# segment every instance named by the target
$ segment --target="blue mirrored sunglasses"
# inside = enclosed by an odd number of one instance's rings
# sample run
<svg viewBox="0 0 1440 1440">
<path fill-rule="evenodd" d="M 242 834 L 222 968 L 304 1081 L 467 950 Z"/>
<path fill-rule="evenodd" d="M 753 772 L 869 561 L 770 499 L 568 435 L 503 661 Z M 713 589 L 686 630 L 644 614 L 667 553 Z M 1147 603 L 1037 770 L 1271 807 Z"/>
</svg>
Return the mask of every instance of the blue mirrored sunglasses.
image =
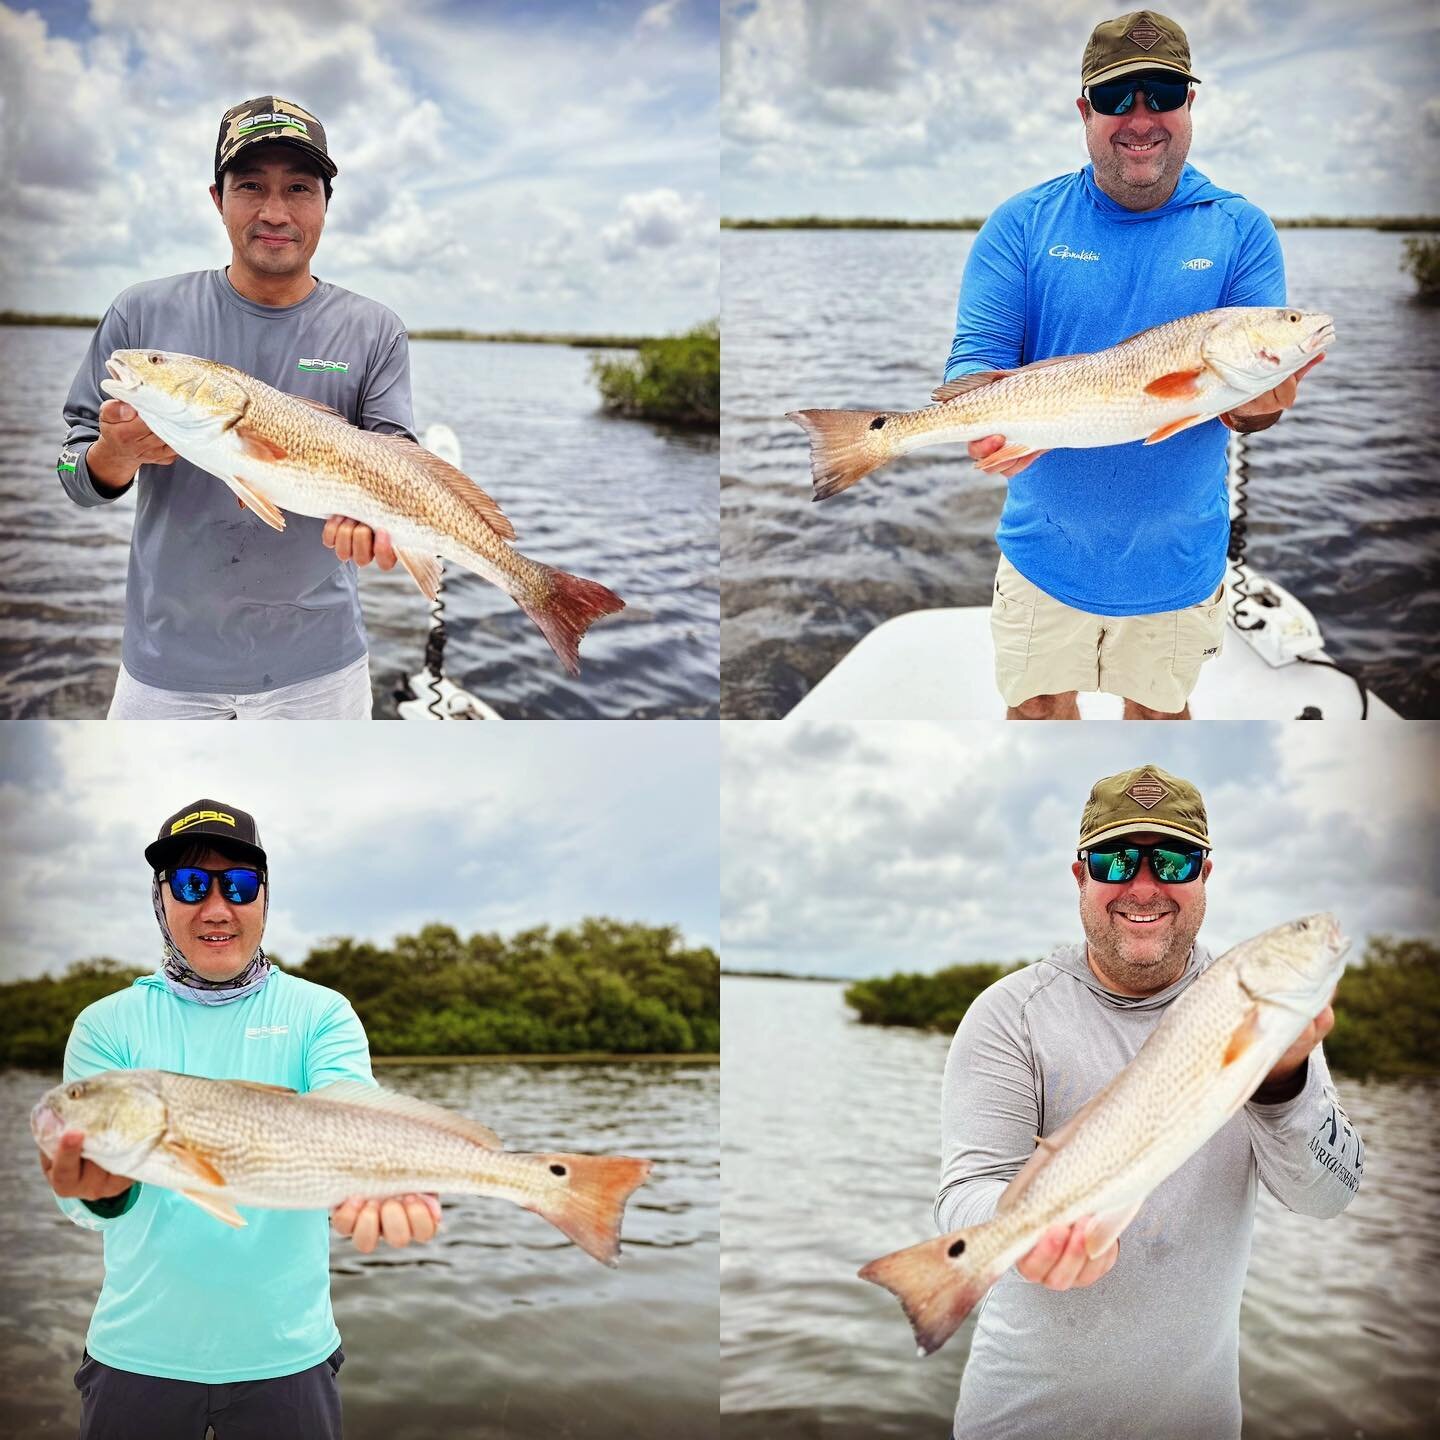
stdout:
<svg viewBox="0 0 1440 1440">
<path fill-rule="evenodd" d="M 1085 861 L 1091 879 L 1103 883 L 1116 884 L 1131 881 L 1138 871 L 1142 857 L 1148 857 L 1152 873 L 1157 881 L 1167 884 L 1185 884 L 1194 881 L 1200 874 L 1206 853 L 1203 849 L 1182 849 L 1158 844 L 1109 846 L 1079 851 L 1079 857 Z"/>
<path fill-rule="evenodd" d="M 181 903 L 198 904 L 209 894 L 212 882 L 218 881 L 222 897 L 231 904 L 248 905 L 256 900 L 262 876 L 255 868 L 239 867 L 216 871 L 193 867 L 178 867 L 172 870 L 159 872 L 161 879 L 167 882 L 172 896 Z"/>
<path fill-rule="evenodd" d="M 1098 113 L 1109 116 L 1124 115 L 1132 109 L 1137 92 L 1144 92 L 1148 109 L 1154 112 L 1174 111 L 1184 105 L 1190 82 L 1183 79 L 1169 80 L 1143 76 L 1131 76 L 1111 82 L 1090 85 L 1086 92 L 1091 105 Z"/>
</svg>

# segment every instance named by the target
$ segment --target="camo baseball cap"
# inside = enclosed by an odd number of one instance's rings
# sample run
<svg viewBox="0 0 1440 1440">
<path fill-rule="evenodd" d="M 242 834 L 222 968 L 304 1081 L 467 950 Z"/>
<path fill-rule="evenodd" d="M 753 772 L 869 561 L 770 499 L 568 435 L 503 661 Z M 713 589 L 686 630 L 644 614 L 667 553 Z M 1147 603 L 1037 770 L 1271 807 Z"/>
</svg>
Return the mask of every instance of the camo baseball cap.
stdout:
<svg viewBox="0 0 1440 1440">
<path fill-rule="evenodd" d="M 1204 802 L 1195 785 L 1156 766 L 1148 764 L 1095 782 L 1082 815 L 1078 849 L 1085 850 L 1105 840 L 1132 833 L 1152 832 L 1211 849 Z"/>
<path fill-rule="evenodd" d="M 1089 38 L 1082 61 L 1082 88 L 1144 71 L 1172 71 L 1196 83 L 1200 83 L 1192 73 L 1188 40 L 1182 28 L 1174 21 L 1158 12 L 1142 10 L 1097 25 Z"/>
<path fill-rule="evenodd" d="M 265 96 L 243 102 L 227 110 L 221 120 L 214 164 L 216 184 L 220 183 L 220 175 L 246 146 L 261 142 L 281 142 L 300 148 L 315 159 L 326 176 L 333 178 L 338 172 L 328 153 L 324 129 L 319 120 L 300 106 L 276 96 Z"/>
</svg>

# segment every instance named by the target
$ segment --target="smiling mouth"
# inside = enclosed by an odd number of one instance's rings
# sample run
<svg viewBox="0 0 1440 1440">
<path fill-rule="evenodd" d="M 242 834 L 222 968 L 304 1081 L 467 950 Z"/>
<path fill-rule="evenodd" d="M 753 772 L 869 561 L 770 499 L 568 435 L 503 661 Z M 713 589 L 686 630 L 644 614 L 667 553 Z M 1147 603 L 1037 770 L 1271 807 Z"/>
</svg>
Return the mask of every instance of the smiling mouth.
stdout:
<svg viewBox="0 0 1440 1440">
<path fill-rule="evenodd" d="M 202 943 L 209 945 L 219 945 L 229 943 L 239 937 L 237 934 L 203 934 L 197 937 Z"/>
<path fill-rule="evenodd" d="M 1169 917 L 1173 912 L 1146 913 L 1142 912 L 1126 912 L 1118 910 L 1113 912 L 1117 917 L 1131 924 L 1146 925 L 1156 923 Z"/>
<path fill-rule="evenodd" d="M 1140 155 L 1154 153 L 1164 142 L 1164 137 L 1158 137 L 1152 141 L 1141 144 L 1136 144 L 1129 142 L 1115 142 L 1120 148 L 1128 153 Z"/>
</svg>

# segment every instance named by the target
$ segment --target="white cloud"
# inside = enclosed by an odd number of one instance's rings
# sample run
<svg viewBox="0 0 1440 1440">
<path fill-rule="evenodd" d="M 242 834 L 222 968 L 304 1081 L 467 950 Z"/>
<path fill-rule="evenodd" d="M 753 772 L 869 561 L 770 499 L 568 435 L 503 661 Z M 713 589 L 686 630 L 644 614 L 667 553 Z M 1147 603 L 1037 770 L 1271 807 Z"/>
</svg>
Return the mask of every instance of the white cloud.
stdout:
<svg viewBox="0 0 1440 1440">
<path fill-rule="evenodd" d="M 663 188 L 642 193 L 626 195 L 619 204 L 619 219 L 601 230 L 600 237 L 604 252 L 609 259 L 622 260 L 632 258 L 643 249 L 662 249 L 680 244 L 691 237 L 701 210 L 700 198 L 684 199 L 673 189 Z"/>
<path fill-rule="evenodd" d="M 637 29 L 642 32 L 648 30 L 668 30 L 672 25 L 679 0 L 659 0 L 659 3 L 652 4 L 642 12 L 637 21 Z"/>
</svg>

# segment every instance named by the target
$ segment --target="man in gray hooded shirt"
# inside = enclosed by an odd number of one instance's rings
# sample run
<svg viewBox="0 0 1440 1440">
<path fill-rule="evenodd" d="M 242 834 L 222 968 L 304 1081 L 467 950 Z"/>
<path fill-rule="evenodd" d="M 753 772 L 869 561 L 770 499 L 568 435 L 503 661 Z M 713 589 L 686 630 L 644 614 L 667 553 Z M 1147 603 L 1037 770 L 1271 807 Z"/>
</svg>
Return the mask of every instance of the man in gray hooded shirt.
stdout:
<svg viewBox="0 0 1440 1440">
<path fill-rule="evenodd" d="M 1259 1184 L 1292 1211 L 1327 1219 L 1343 1210 L 1359 1187 L 1364 1145 L 1339 1106 L 1320 1044 L 1334 1022 L 1328 1005 L 1274 1067 L 1248 1102 L 1200 1150 L 1153 1191 L 1119 1240 L 1092 1261 L 1082 1247 L 1086 1219 L 1055 1227 L 991 1289 L 980 1309 L 953 1423 L 958 1440 L 1108 1440 L 1223 1440 L 1240 1437 L 1239 1314 Z M 1075 872 L 1086 941 L 1008 975 L 984 992 L 965 1013 L 948 1055 L 942 1101 L 942 1175 L 934 1213 L 942 1234 L 990 1219 L 1005 1188 L 1035 1148 L 1035 1137 L 1052 1134 L 1133 1058 L 1166 1011 L 1215 958 L 1194 940 L 1204 916 L 1210 845 L 1204 803 L 1194 786 L 1152 764 L 1096 782 L 1084 812 Z"/>
<path fill-rule="evenodd" d="M 319 119 L 291 102 L 267 95 L 232 107 L 221 120 L 211 194 L 233 247 L 229 266 L 146 282 L 126 290 L 104 315 L 64 404 L 68 435 L 56 468 L 68 497 L 84 507 L 114 502 L 139 478 L 127 584 L 122 661 L 110 718 L 369 718 L 371 688 L 355 564 L 392 568 L 397 560 L 388 536 L 337 514 L 326 521 L 297 515 L 278 533 L 243 511 L 222 483 L 175 455 L 129 406 L 100 392 L 106 361 L 116 349 L 144 348 L 198 355 L 232 365 L 285 392 L 322 402 L 365 429 L 413 437 L 407 335 L 401 320 L 384 306 L 312 276 L 310 262 L 323 230 L 335 167 Z"/>
</svg>

